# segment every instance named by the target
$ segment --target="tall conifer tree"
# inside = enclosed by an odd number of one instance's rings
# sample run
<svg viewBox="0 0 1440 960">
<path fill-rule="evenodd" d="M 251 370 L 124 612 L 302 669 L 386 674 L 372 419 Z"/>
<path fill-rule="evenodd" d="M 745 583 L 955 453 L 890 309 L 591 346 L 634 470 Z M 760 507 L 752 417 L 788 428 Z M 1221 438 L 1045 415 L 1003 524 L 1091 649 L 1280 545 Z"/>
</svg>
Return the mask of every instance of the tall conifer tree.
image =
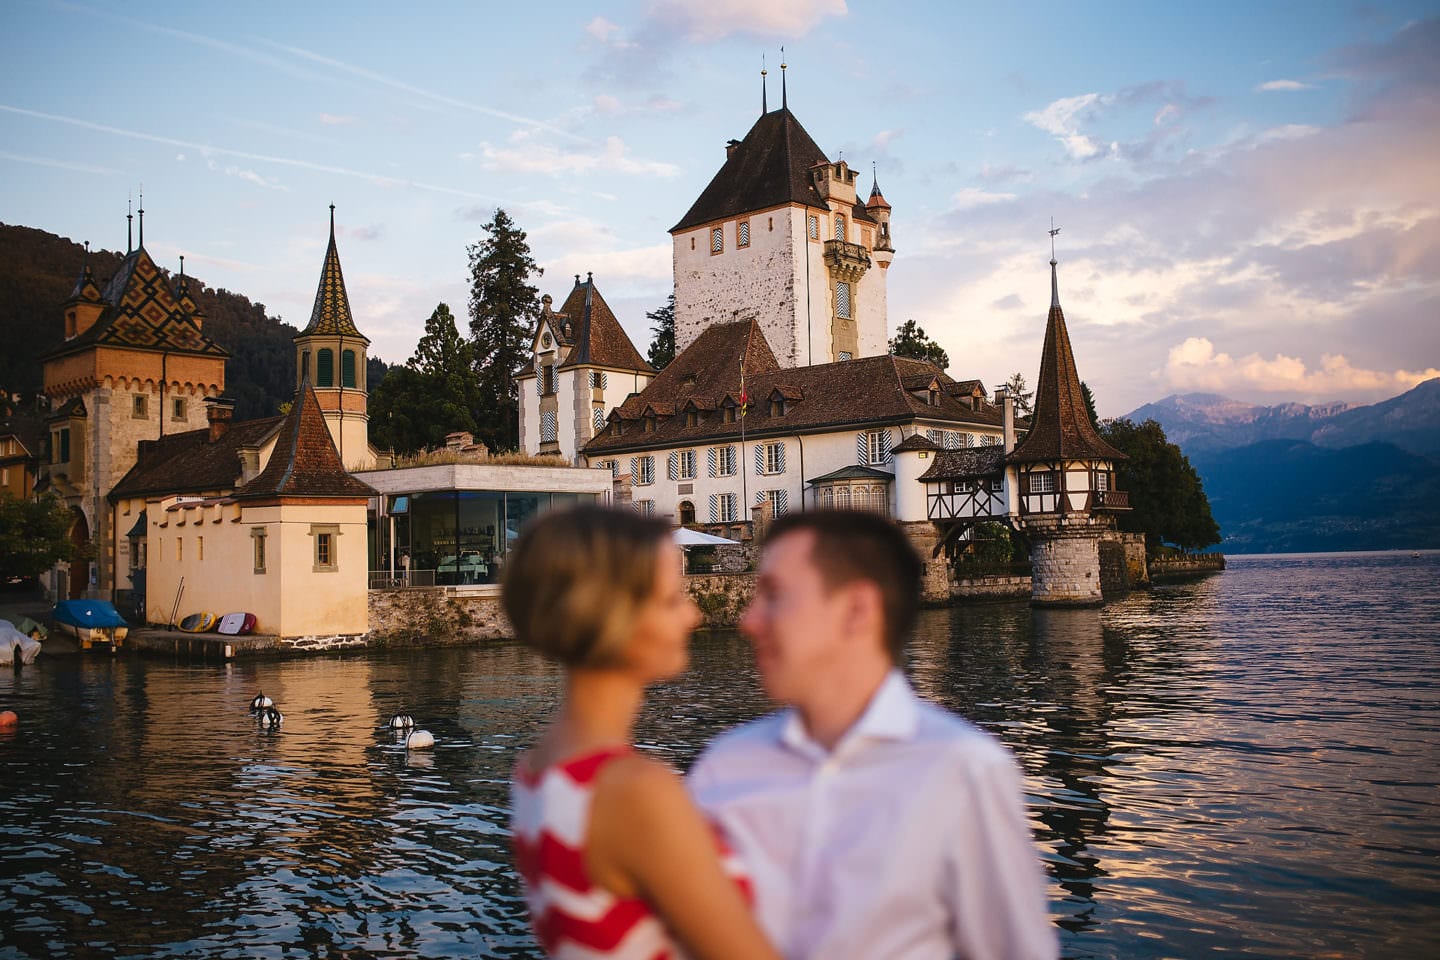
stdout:
<svg viewBox="0 0 1440 960">
<path fill-rule="evenodd" d="M 469 308 L 472 360 L 480 408 L 476 411 L 477 433 L 493 452 L 518 448 L 518 399 L 516 377 L 528 357 L 529 339 L 540 310 L 537 288 L 530 283 L 532 276 L 538 278 L 543 272 L 531 257 L 525 232 L 517 227 L 503 209 L 497 209 L 491 221 L 482 227 L 487 236 L 468 248 L 471 276 Z"/>
<path fill-rule="evenodd" d="M 675 357 L 675 298 L 672 292 L 668 298 L 666 305 L 654 311 L 647 312 L 646 317 L 656 325 L 652 329 L 653 338 L 648 349 L 648 362 L 657 370 L 664 369 Z"/>
</svg>

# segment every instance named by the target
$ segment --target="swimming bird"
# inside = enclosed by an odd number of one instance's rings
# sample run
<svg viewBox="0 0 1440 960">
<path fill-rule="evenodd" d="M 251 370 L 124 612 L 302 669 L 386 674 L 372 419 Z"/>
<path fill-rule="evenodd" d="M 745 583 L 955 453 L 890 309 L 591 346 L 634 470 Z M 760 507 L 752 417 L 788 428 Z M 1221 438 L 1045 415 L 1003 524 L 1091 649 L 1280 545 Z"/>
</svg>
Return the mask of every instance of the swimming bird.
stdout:
<svg viewBox="0 0 1440 960">
<path fill-rule="evenodd" d="M 250 711 L 257 712 L 269 707 L 273 707 L 274 701 L 270 698 L 264 695 L 263 692 L 258 692 L 250 704 Z"/>
<path fill-rule="evenodd" d="M 389 725 L 392 729 L 403 730 L 407 730 L 414 727 L 414 720 L 410 715 L 403 713 L 397 713 L 390 718 Z"/>
<path fill-rule="evenodd" d="M 258 719 L 260 727 L 271 729 L 278 729 L 283 722 L 284 718 L 282 713 L 272 703 L 268 703 L 264 708 L 259 711 Z"/>
<path fill-rule="evenodd" d="M 436 743 L 434 737 L 428 730 L 418 729 L 410 733 L 406 739 L 406 746 L 407 750 L 425 750 L 432 749 Z"/>
</svg>

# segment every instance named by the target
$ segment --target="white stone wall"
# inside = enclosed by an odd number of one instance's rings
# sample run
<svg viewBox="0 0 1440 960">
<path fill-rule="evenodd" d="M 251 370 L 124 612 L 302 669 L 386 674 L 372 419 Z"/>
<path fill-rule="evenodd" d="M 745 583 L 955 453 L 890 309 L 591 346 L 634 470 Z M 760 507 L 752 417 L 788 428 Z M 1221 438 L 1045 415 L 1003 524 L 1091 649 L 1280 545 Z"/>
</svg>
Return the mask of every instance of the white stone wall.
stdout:
<svg viewBox="0 0 1440 960">
<path fill-rule="evenodd" d="M 1039 604 L 1068 605 L 1095 605 L 1102 602 L 1098 534 L 1045 535 L 1030 527 L 1032 535 L 1031 557 L 1032 571 L 1032 602 Z"/>
</svg>

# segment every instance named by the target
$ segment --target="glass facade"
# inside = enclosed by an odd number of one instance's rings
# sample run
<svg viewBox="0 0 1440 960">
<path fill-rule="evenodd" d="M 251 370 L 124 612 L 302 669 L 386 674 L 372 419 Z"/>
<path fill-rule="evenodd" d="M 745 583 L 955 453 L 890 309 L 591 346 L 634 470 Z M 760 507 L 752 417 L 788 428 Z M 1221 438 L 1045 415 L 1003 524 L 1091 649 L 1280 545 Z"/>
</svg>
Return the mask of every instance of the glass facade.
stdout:
<svg viewBox="0 0 1440 960">
<path fill-rule="evenodd" d="M 370 516 L 371 569 L 414 586 L 498 583 L 505 555 L 528 523 L 534 518 L 549 511 L 596 500 L 593 494 L 505 491 L 446 491 L 386 496 L 388 517 Z M 393 575 L 391 564 L 392 535 L 394 551 Z"/>
</svg>

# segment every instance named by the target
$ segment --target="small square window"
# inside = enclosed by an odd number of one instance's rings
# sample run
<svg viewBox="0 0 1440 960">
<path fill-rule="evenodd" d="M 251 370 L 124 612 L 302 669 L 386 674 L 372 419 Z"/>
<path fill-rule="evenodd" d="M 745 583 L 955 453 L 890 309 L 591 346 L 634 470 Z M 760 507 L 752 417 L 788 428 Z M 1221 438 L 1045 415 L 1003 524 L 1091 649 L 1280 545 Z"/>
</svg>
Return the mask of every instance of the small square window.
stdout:
<svg viewBox="0 0 1440 960">
<path fill-rule="evenodd" d="M 711 229 L 711 237 L 710 250 L 712 254 L 717 254 L 723 252 L 723 228 L 718 226 Z"/>
<path fill-rule="evenodd" d="M 748 247 L 750 243 L 750 225 L 748 221 L 740 221 L 737 227 L 737 247 Z"/>
<path fill-rule="evenodd" d="M 183 398 L 174 398 L 172 401 L 172 420 L 179 421 L 184 421 L 186 414 L 186 400 Z"/>
<path fill-rule="evenodd" d="M 338 548 L 339 526 L 332 524 L 312 524 L 310 529 L 313 545 L 313 572 L 338 572 Z"/>
<path fill-rule="evenodd" d="M 132 418 L 140 419 L 144 419 L 148 418 L 148 397 L 144 395 L 132 395 Z"/>
</svg>

